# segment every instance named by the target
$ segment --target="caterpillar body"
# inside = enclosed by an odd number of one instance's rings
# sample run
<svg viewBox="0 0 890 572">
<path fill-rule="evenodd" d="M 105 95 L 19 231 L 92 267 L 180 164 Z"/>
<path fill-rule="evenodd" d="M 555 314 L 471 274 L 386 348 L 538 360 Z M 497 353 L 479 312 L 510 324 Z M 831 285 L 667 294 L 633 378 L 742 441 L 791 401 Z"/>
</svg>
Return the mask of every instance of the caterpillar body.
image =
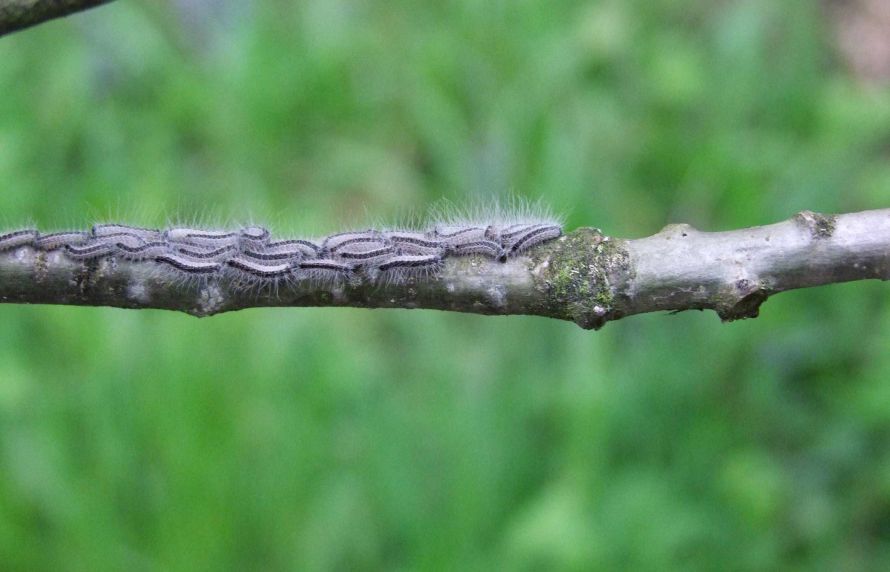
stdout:
<svg viewBox="0 0 890 572">
<path fill-rule="evenodd" d="M 202 248 L 196 245 L 177 246 L 173 248 L 175 252 L 185 258 L 195 260 L 218 261 L 224 262 L 236 253 L 238 249 L 235 245 L 229 244 L 215 248 L 211 247 L 207 248 Z"/>
<path fill-rule="evenodd" d="M 89 260 L 108 256 L 114 253 L 115 249 L 113 244 L 104 242 L 90 245 L 65 244 L 64 248 L 66 255 L 76 260 Z"/>
<path fill-rule="evenodd" d="M 564 234 L 560 222 L 551 216 L 517 216 L 499 211 L 493 221 L 463 218 L 433 223 L 424 228 L 372 229 L 334 233 L 318 240 L 299 238 L 276 239 L 265 227 L 253 225 L 231 230 L 174 227 L 164 230 L 114 223 L 95 224 L 87 232 L 71 231 L 43 234 L 29 227 L 0 233 L 0 253 L 26 247 L 42 251 L 60 251 L 71 260 L 84 261 L 106 257 L 157 265 L 158 270 L 172 272 L 184 280 L 228 279 L 235 283 L 261 287 L 305 281 L 390 284 L 435 279 L 449 257 L 476 256 L 503 262 Z"/>
<path fill-rule="evenodd" d="M 123 232 L 115 232 L 99 237 L 91 236 L 87 244 L 106 243 L 112 243 L 116 245 L 123 245 L 124 248 L 136 249 L 144 246 L 147 242 L 145 237 L 135 234 Z"/>
<path fill-rule="evenodd" d="M 304 256 L 303 251 L 298 249 L 278 249 L 269 251 L 246 250 L 241 253 L 243 257 L 267 263 L 272 262 L 283 262 L 288 261 L 295 262 L 301 260 Z"/>
<path fill-rule="evenodd" d="M 122 241 L 115 244 L 116 250 L 116 255 L 124 259 L 134 261 L 153 259 L 169 253 L 169 248 L 167 244 L 163 242 L 146 242 L 138 246 L 131 246 Z"/>
<path fill-rule="evenodd" d="M 258 263 L 245 257 L 237 256 L 226 261 L 227 265 L 239 271 L 257 278 L 262 278 L 266 279 L 273 278 L 282 278 L 293 274 L 294 267 L 288 263 L 269 265 Z"/>
<path fill-rule="evenodd" d="M 321 246 L 309 240 L 301 239 L 290 239 L 272 242 L 266 245 L 264 249 L 267 252 L 274 252 L 297 251 L 304 257 L 311 258 L 317 257 L 321 250 Z"/>
<path fill-rule="evenodd" d="M 442 257 L 437 255 L 399 255 L 391 258 L 377 267 L 379 274 L 377 281 L 383 283 L 401 283 L 411 279 L 415 280 L 428 278 L 439 272 L 444 262 Z"/>
<path fill-rule="evenodd" d="M 353 279 L 353 266 L 349 264 L 330 259 L 319 258 L 299 262 L 298 267 L 302 273 L 298 277 L 304 280 L 308 280 L 323 283 L 339 283 Z"/>
<path fill-rule="evenodd" d="M 506 250 L 500 243 L 490 240 L 477 240 L 468 242 L 460 243 L 451 246 L 450 250 L 457 254 L 479 254 L 488 256 L 502 262 L 506 260 L 507 256 Z"/>
<path fill-rule="evenodd" d="M 39 235 L 38 231 L 31 229 L 24 229 L 0 234 L 0 252 L 24 246 L 33 246 L 35 241 Z"/>
<path fill-rule="evenodd" d="M 322 251 L 326 253 L 334 253 L 342 249 L 352 246 L 356 246 L 367 245 L 383 247 L 388 246 L 388 240 L 383 233 L 373 230 L 368 231 L 348 232 L 339 233 L 328 237 L 322 242 Z"/>
<path fill-rule="evenodd" d="M 85 232 L 78 232 L 60 232 L 45 234 L 39 234 L 34 241 L 35 247 L 39 250 L 47 251 L 63 249 L 67 246 L 81 245 L 90 240 L 90 234 Z"/>
<path fill-rule="evenodd" d="M 394 244 L 401 254 L 423 255 L 444 255 L 447 247 L 446 243 L 440 240 L 428 238 L 427 233 L 409 232 L 387 232 L 386 235 L 390 242 Z"/>
<path fill-rule="evenodd" d="M 109 237 L 130 236 L 138 238 L 145 242 L 155 242 L 163 240 L 163 231 L 159 230 L 113 223 L 94 224 L 91 230 L 92 237 L 101 237 L 105 238 Z"/>
<path fill-rule="evenodd" d="M 214 262 L 207 262 L 191 260 L 175 254 L 161 254 L 155 257 L 155 261 L 168 265 L 178 271 L 191 275 L 204 276 L 210 274 L 217 273 L 221 268 L 221 264 Z"/>
<path fill-rule="evenodd" d="M 336 255 L 336 259 L 351 267 L 351 270 L 361 270 L 367 274 L 374 274 L 377 267 L 391 259 L 398 253 L 390 246 L 370 249 L 361 249 L 341 251 Z"/>
<path fill-rule="evenodd" d="M 219 246 L 221 244 L 234 244 L 237 240 L 238 232 L 234 231 L 229 231 L 207 230 L 177 227 L 166 230 L 164 234 L 165 239 L 171 242 L 175 242 L 189 244 Z"/>
<path fill-rule="evenodd" d="M 436 226 L 432 232 L 435 237 L 449 242 L 465 240 L 475 240 L 488 237 L 486 235 L 487 227 L 471 226 L 463 226 L 446 225 L 442 226 Z"/>
<path fill-rule="evenodd" d="M 525 228 L 502 235 L 504 238 L 501 240 L 506 244 L 509 254 L 515 254 L 529 249 L 539 243 L 559 237 L 562 233 L 561 227 L 554 225 L 532 225 Z"/>
</svg>

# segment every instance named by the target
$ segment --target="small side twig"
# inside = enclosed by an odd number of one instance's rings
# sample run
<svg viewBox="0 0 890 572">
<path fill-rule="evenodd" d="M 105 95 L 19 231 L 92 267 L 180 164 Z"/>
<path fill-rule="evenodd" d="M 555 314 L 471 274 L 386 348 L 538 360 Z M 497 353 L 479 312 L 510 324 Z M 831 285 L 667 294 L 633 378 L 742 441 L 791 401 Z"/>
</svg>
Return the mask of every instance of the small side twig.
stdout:
<svg viewBox="0 0 890 572">
<path fill-rule="evenodd" d="M 36 25 L 49 20 L 61 17 L 107 3 L 112 0 L 0 0 L 0 36 Z"/>
</svg>

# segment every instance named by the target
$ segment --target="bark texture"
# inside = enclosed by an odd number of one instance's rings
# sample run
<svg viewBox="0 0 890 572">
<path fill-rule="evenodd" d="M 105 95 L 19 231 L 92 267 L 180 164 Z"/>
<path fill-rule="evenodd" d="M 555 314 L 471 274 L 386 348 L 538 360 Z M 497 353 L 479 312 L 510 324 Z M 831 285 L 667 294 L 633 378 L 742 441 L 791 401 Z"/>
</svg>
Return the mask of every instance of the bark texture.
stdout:
<svg viewBox="0 0 890 572">
<path fill-rule="evenodd" d="M 0 36 L 39 24 L 45 21 L 61 17 L 80 11 L 110 2 L 112 0 L 0 0 Z"/>
<path fill-rule="evenodd" d="M 475 256 L 448 257 L 443 272 L 433 279 L 390 285 L 359 283 L 332 284 L 297 282 L 259 289 L 221 276 L 191 281 L 152 261 L 126 262 L 111 257 L 85 262 L 70 260 L 61 251 L 45 252 L 23 247 L 0 253 L 0 302 L 61 304 L 170 309 L 202 317 L 255 306 L 346 306 L 366 308 L 424 308 L 494 315 L 527 314 L 574 321 L 583 328 L 598 329 L 609 321 L 644 312 L 714 309 L 724 321 L 756 317 L 761 304 L 771 295 L 786 290 L 861 279 L 890 279 L 890 209 L 839 215 L 826 215 L 805 211 L 782 223 L 726 232 L 702 232 L 684 224 L 670 225 L 651 237 L 629 240 L 605 236 L 597 229 L 581 228 L 503 263 Z"/>
</svg>

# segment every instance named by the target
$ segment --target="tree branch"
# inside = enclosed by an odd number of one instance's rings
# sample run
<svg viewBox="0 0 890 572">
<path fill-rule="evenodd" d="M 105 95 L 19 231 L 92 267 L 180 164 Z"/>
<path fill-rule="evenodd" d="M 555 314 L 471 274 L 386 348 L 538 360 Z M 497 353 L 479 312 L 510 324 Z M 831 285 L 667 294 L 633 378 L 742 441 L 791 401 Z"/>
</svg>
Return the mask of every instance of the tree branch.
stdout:
<svg viewBox="0 0 890 572">
<path fill-rule="evenodd" d="M 256 306 L 345 306 L 369 308 L 424 308 L 494 315 L 529 314 L 574 321 L 582 327 L 598 329 L 609 321 L 644 312 L 714 309 L 724 321 L 756 317 L 760 306 L 770 295 L 787 290 L 862 279 L 890 279 L 890 209 L 831 216 L 805 211 L 782 223 L 727 232 L 702 232 L 684 224 L 670 225 L 651 237 L 629 240 L 607 237 L 595 229 L 581 228 L 503 263 L 476 256 L 448 257 L 439 277 L 392 285 L 297 282 L 259 291 L 216 276 L 198 284 L 178 279 L 172 269 L 160 268 L 154 261 L 128 262 L 109 257 L 87 262 L 72 261 L 60 251 L 42 252 L 27 246 L 0 253 L 0 303 L 37 303 L 170 309 L 201 317 Z"/>
<path fill-rule="evenodd" d="M 0 0 L 0 36 L 36 25 L 49 20 L 65 16 L 80 11 L 110 2 L 112 0 Z"/>
</svg>

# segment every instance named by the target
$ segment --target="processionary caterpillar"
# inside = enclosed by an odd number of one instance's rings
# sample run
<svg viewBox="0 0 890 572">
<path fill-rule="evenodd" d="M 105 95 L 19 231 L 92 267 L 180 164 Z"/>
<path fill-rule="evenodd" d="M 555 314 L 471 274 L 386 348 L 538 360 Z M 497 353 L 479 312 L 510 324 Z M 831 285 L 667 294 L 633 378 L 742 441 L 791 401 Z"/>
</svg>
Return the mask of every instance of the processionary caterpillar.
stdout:
<svg viewBox="0 0 890 572">
<path fill-rule="evenodd" d="M 184 277 L 213 277 L 242 281 L 246 279 L 260 285 L 302 280 L 398 283 L 436 278 L 447 258 L 457 256 L 479 256 L 503 262 L 563 234 L 560 222 L 552 216 L 534 216 L 526 212 L 518 215 L 499 210 L 493 220 L 457 218 L 431 223 L 425 228 L 388 230 L 380 229 L 340 232 L 315 240 L 294 237 L 275 241 L 267 228 L 255 225 L 228 230 L 176 227 L 163 230 L 113 223 L 95 224 L 89 232 L 71 231 L 43 234 L 34 229 L 20 229 L 0 234 L 0 252 L 27 247 L 42 251 L 60 250 L 69 258 L 80 261 L 106 257 L 157 264 Z"/>
</svg>

